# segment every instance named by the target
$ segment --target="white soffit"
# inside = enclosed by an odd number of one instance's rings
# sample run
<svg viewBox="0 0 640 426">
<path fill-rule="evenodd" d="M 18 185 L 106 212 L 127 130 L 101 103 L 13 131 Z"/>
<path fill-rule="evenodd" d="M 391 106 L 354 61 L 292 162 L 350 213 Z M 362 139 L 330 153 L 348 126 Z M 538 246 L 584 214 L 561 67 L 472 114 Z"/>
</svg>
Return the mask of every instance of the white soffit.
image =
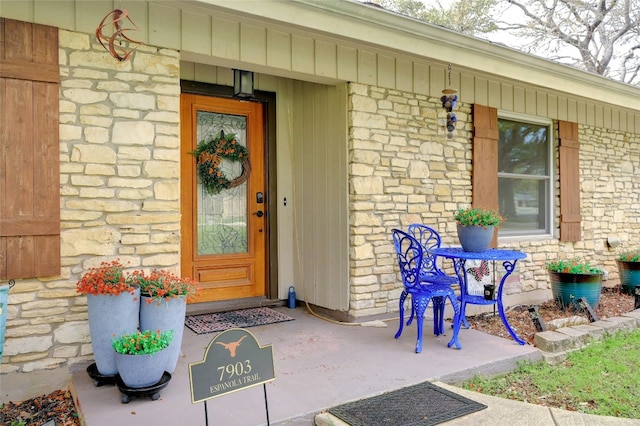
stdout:
<svg viewBox="0 0 640 426">
<path fill-rule="evenodd" d="M 288 27 L 358 43 L 375 48 L 394 51 L 410 56 L 419 57 L 444 64 L 451 63 L 453 67 L 499 77 L 524 84 L 537 86 L 601 102 L 610 102 L 615 99 L 614 103 L 640 112 L 640 88 L 622 83 L 560 64 L 480 39 L 467 36 L 411 18 L 396 14 L 374 6 L 368 6 L 356 1 L 347 0 L 199 0 L 192 3 L 215 6 L 231 11 L 235 14 Z"/>
</svg>

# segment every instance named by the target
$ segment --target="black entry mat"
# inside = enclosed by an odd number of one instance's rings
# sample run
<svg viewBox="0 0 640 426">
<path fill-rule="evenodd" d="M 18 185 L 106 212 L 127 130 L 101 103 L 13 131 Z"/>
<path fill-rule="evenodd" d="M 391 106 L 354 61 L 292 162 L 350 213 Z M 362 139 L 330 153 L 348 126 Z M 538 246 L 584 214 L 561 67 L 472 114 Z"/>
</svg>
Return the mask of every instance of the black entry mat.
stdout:
<svg viewBox="0 0 640 426">
<path fill-rule="evenodd" d="M 487 406 L 439 387 L 429 382 L 425 382 L 420 384 L 385 393 L 377 396 L 341 405 L 327 410 L 332 414 L 353 426 L 378 426 L 382 425 L 399 426 L 423 426 L 434 425 L 487 408 Z"/>
<path fill-rule="evenodd" d="M 185 325 L 198 334 L 202 334 L 220 331 L 224 331 L 231 328 L 245 328 L 295 320 L 293 318 L 267 307 L 260 307 L 226 312 L 188 316 L 185 319 Z"/>
</svg>

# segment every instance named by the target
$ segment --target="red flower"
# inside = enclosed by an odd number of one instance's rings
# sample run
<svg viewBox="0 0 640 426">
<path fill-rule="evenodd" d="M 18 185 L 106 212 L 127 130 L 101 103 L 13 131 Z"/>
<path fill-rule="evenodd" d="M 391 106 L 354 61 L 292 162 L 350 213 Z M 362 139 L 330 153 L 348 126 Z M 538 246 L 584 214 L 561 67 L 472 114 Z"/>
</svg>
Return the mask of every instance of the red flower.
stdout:
<svg viewBox="0 0 640 426">
<path fill-rule="evenodd" d="M 127 279 L 124 273 L 124 266 L 119 259 L 109 262 L 102 262 L 99 267 L 93 267 L 88 270 L 76 284 L 77 292 L 84 294 L 90 294 L 97 295 L 101 294 L 116 295 L 124 292 L 128 292 L 134 294 L 135 290 L 135 286 Z"/>
<path fill-rule="evenodd" d="M 198 289 L 197 282 L 188 277 L 182 278 L 168 271 L 155 269 L 148 273 L 141 271 L 135 271 L 132 277 L 132 281 L 139 285 L 141 293 L 151 297 L 147 303 L 151 303 L 155 300 L 174 298 L 184 296 L 191 298 L 195 296 Z"/>
</svg>

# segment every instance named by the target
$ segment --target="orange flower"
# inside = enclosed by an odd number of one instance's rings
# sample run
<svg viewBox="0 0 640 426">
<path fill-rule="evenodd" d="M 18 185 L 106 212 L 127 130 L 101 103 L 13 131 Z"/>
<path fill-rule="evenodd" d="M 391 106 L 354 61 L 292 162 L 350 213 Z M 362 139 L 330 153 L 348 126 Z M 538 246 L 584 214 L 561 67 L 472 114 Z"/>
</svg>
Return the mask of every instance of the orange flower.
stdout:
<svg viewBox="0 0 640 426">
<path fill-rule="evenodd" d="M 90 268 L 81 278 L 76 284 L 77 292 L 84 294 L 91 294 L 96 295 L 100 294 L 117 295 L 124 292 L 135 293 L 135 286 L 127 278 L 124 273 L 124 266 L 119 259 L 109 262 L 101 262 L 100 266 Z"/>
<path fill-rule="evenodd" d="M 150 304 L 155 300 L 169 299 L 184 296 L 190 299 L 196 295 L 198 288 L 197 282 L 188 277 L 182 278 L 168 271 L 155 269 L 148 273 L 141 271 L 135 271 L 131 280 L 140 285 L 141 293 L 151 298 L 145 301 Z M 157 330 L 158 334 L 161 331 Z"/>
</svg>

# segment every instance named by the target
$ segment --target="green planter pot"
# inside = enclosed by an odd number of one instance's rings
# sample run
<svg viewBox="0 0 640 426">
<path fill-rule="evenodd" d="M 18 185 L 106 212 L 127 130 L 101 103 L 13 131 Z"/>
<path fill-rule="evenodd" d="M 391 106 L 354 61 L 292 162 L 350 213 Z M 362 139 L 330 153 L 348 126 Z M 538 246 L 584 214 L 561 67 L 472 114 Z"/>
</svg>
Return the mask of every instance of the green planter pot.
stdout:
<svg viewBox="0 0 640 426">
<path fill-rule="evenodd" d="M 640 286 L 640 262 L 633 262 L 623 261 L 617 260 L 617 264 L 620 276 L 621 285 L 623 291 L 630 294 L 634 294 L 635 288 Z"/>
<path fill-rule="evenodd" d="M 579 306 L 577 302 L 581 297 L 585 297 L 590 306 L 595 309 L 600 299 L 602 284 L 602 278 L 603 274 L 582 274 L 560 273 L 549 271 L 552 293 L 554 299 L 558 305 L 564 308 L 574 305 Z"/>
</svg>

